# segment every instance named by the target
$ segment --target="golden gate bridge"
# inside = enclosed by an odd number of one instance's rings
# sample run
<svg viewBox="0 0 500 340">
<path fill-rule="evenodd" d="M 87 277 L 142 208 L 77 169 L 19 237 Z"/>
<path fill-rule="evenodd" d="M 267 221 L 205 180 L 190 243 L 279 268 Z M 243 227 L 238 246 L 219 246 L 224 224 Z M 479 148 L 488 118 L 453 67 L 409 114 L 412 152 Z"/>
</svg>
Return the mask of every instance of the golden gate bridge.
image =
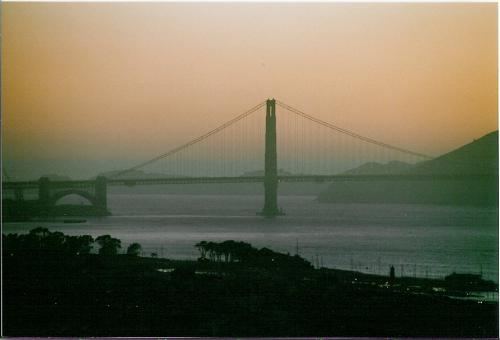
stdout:
<svg viewBox="0 0 500 340">
<path fill-rule="evenodd" d="M 96 207 L 107 210 L 107 187 L 111 185 L 140 185 L 218 183 L 264 183 L 264 207 L 260 213 L 265 216 L 276 216 L 283 213 L 278 204 L 278 187 L 280 182 L 305 182 L 385 180 L 429 179 L 430 175 L 392 174 L 352 174 L 348 170 L 370 162 L 388 163 L 397 162 L 409 165 L 431 159 L 431 156 L 371 138 L 322 120 L 278 100 L 269 99 L 256 105 L 216 128 L 179 146 L 139 164 L 105 177 L 101 176 L 91 180 L 52 181 L 44 177 L 36 181 L 13 181 L 7 178 L 2 182 L 3 193 L 12 192 L 15 200 L 23 200 L 25 190 L 37 190 L 39 205 L 48 209 L 56 204 L 63 197 L 74 194 L 84 197 Z M 258 114 L 265 106 L 265 120 Z M 441 175 L 437 177 L 456 179 L 457 176 Z M 276 106 L 283 110 L 278 119 Z M 149 177 L 140 176 L 145 170 Z"/>
</svg>

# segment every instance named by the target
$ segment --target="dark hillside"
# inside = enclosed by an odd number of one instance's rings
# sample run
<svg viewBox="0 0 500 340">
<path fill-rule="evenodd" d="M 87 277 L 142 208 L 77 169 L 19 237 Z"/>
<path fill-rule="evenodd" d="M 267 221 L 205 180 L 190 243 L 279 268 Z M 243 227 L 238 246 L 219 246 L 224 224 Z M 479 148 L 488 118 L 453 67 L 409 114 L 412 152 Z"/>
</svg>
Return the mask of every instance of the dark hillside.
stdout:
<svg viewBox="0 0 500 340">
<path fill-rule="evenodd" d="M 470 176 L 470 178 L 460 179 L 401 180 L 397 181 L 386 180 L 378 180 L 358 182 L 336 182 L 318 196 L 319 202 L 330 203 L 396 203 L 419 204 L 463 205 L 480 206 L 498 206 L 498 130 L 486 135 L 475 141 L 434 159 L 403 169 L 402 165 L 397 162 L 391 162 L 387 164 L 369 163 L 347 172 L 351 174 L 376 175 L 398 174 L 421 175 L 445 175 Z M 393 171 L 399 167 L 403 171 Z"/>
<path fill-rule="evenodd" d="M 494 131 L 472 142 L 432 160 L 420 163 L 407 171 L 407 173 L 416 174 L 437 174 L 464 175 L 498 175 L 498 131 Z"/>
<path fill-rule="evenodd" d="M 353 169 L 347 170 L 342 174 L 353 175 L 382 175 L 399 174 L 412 168 L 411 164 L 399 161 L 392 161 L 385 164 L 374 162 L 369 162 L 362 165 Z"/>
</svg>

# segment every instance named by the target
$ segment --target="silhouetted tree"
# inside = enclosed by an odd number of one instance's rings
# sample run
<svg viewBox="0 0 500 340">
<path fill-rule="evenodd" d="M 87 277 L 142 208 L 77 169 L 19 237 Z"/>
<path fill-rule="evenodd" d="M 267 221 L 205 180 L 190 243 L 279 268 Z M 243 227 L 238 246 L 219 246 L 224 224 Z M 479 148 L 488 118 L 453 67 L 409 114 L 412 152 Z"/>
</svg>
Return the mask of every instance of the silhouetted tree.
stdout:
<svg viewBox="0 0 500 340">
<path fill-rule="evenodd" d="M 195 246 L 200 252 L 201 258 L 204 259 L 206 258 L 207 248 L 207 242 L 205 241 L 200 241 L 202 242 L 198 242 Z"/>
<path fill-rule="evenodd" d="M 113 238 L 109 235 L 103 235 L 96 238 L 96 242 L 100 245 L 99 254 L 108 256 L 112 255 L 116 255 L 118 251 L 121 247 L 121 242 L 119 239 Z"/>
<path fill-rule="evenodd" d="M 25 253 L 29 253 L 33 255 L 43 253 L 46 249 L 46 238 L 50 235 L 50 231 L 46 228 L 42 227 L 38 227 L 30 230 L 28 234 L 20 235 L 19 238 L 20 243 L 20 247 L 21 252 Z"/>
<path fill-rule="evenodd" d="M 208 255 L 209 261 L 222 261 L 222 256 L 224 256 L 224 262 L 245 261 L 249 261 L 253 257 L 257 256 L 258 250 L 250 245 L 249 243 L 243 242 L 237 242 L 232 240 L 228 240 L 220 243 L 215 242 L 211 242 L 201 241 L 195 245 L 200 251 L 201 255 L 201 259 L 205 259 Z"/>
<path fill-rule="evenodd" d="M 215 253 L 216 243 L 212 242 L 208 242 L 206 245 L 206 249 L 210 260 L 213 261 L 215 261 Z"/>
<path fill-rule="evenodd" d="M 92 245 L 94 241 L 93 237 L 89 235 L 78 236 L 78 250 L 77 254 L 89 254 L 92 249 Z"/>
<path fill-rule="evenodd" d="M 66 236 L 65 243 L 67 252 L 72 255 L 82 255 L 89 254 L 92 248 L 92 243 L 93 245 L 94 239 L 89 235 L 84 235 L 80 236 Z"/>
<path fill-rule="evenodd" d="M 38 227 L 29 231 L 29 235 L 36 236 L 40 238 L 44 238 L 48 236 L 50 233 L 50 231 L 46 228 L 42 227 Z"/>
<path fill-rule="evenodd" d="M 220 242 L 219 248 L 220 252 L 224 255 L 224 260 L 226 263 L 229 262 L 230 255 L 231 253 L 230 244 L 229 242 L 231 241 L 225 241 L 221 243 Z"/>
<path fill-rule="evenodd" d="M 139 256 L 142 250 L 142 248 L 140 244 L 138 243 L 131 243 L 127 249 L 127 255 L 135 256 Z"/>
<path fill-rule="evenodd" d="M 223 253 L 222 247 L 220 243 L 214 243 L 214 249 L 215 257 L 217 262 L 221 262 L 221 260 Z"/>
<path fill-rule="evenodd" d="M 65 235 L 61 232 L 56 231 L 51 233 L 49 232 L 45 238 L 43 238 L 42 243 L 42 249 L 47 253 L 53 254 L 62 253 L 65 251 L 65 243 L 66 239 Z"/>
<path fill-rule="evenodd" d="M 245 261 L 249 260 L 252 254 L 256 252 L 256 249 L 254 248 L 248 243 L 240 241 L 235 243 L 233 252 L 235 259 L 236 260 L 242 262 L 240 261 Z"/>
<path fill-rule="evenodd" d="M 57 255 L 66 256 L 72 256 L 90 253 L 94 241 L 92 237 L 88 235 L 76 236 L 65 235 L 61 232 L 51 232 L 46 228 L 39 227 L 32 230 L 27 234 L 8 234 L 3 237 L 4 254 L 8 254 L 12 256 L 16 254 L 23 254 L 35 256 Z"/>
<path fill-rule="evenodd" d="M 235 253 L 238 246 L 237 242 L 236 242 L 232 240 L 228 240 L 221 243 L 221 249 L 223 254 L 225 258 L 225 262 L 233 262 L 235 259 Z"/>
</svg>

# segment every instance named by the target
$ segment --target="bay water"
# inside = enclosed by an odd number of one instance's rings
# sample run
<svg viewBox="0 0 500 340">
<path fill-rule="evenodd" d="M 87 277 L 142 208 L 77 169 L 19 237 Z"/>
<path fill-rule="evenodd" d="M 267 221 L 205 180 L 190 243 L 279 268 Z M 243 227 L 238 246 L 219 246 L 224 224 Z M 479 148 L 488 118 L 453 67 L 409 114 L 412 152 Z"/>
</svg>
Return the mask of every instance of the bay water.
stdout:
<svg viewBox="0 0 500 340">
<path fill-rule="evenodd" d="M 97 218 L 88 217 L 84 223 L 64 223 L 63 219 L 33 222 L 3 223 L 3 233 L 22 233 L 38 226 L 48 227 L 52 231 L 60 231 L 72 235 L 88 234 L 95 237 L 107 234 L 122 240 L 122 252 L 132 242 L 141 243 L 144 254 L 174 259 L 195 259 L 200 256 L 195 244 L 203 240 L 208 241 L 236 240 L 248 242 L 258 248 L 267 247 L 273 250 L 293 254 L 298 253 L 315 265 L 319 266 L 388 275 L 390 266 L 395 266 L 396 275 L 436 278 L 441 278 L 453 272 L 482 274 L 484 278 L 498 282 L 498 209 L 494 207 L 464 207 L 400 204 L 326 204 L 317 202 L 315 195 L 292 195 L 280 196 L 279 203 L 287 215 L 274 218 L 265 218 L 257 215 L 263 204 L 263 196 L 256 194 L 237 195 L 145 193 L 139 194 L 118 192 L 108 194 L 108 206 L 113 216 Z"/>
</svg>

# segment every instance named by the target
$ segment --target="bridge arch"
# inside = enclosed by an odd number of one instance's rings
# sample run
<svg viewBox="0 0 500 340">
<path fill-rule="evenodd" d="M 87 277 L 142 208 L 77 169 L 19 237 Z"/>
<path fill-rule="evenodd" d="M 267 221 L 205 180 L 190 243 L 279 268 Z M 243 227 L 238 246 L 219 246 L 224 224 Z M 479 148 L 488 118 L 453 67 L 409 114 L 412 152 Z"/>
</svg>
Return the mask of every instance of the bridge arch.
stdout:
<svg viewBox="0 0 500 340">
<path fill-rule="evenodd" d="M 55 206 L 57 202 L 58 201 L 64 197 L 71 195 L 76 195 L 84 198 L 88 201 L 94 206 L 96 207 L 98 206 L 96 197 L 88 192 L 83 190 L 75 189 L 68 189 L 61 191 L 57 192 L 53 195 L 52 196 L 50 200 L 50 206 Z"/>
</svg>

